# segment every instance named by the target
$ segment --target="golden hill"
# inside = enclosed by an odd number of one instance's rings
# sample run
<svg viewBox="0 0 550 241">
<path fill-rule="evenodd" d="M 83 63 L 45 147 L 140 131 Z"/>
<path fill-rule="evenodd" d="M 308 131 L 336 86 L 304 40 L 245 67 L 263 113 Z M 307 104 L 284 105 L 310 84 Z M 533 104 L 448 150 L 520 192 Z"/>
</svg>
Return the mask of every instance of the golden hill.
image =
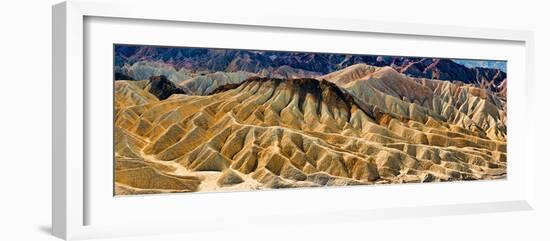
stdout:
<svg viewBox="0 0 550 241">
<path fill-rule="evenodd" d="M 484 134 L 494 140 L 506 141 L 506 103 L 504 98 L 499 94 L 486 89 L 464 84 L 460 82 L 454 82 L 416 78 L 412 78 L 399 73 L 390 67 L 377 68 L 364 65 L 355 65 L 339 71 L 338 75 L 331 74 L 320 77 L 338 84 L 362 101 L 378 107 L 389 113 L 421 122 L 426 122 L 428 117 L 471 131 L 476 132 L 480 135 Z M 359 68 L 364 69 L 369 67 L 372 71 L 363 71 L 361 76 L 356 74 Z"/>
<path fill-rule="evenodd" d="M 472 87 L 444 81 L 413 79 L 386 68 L 355 66 L 317 79 L 277 79 L 252 77 L 242 83 L 225 88 L 220 92 L 206 96 L 175 94 L 164 100 L 159 100 L 147 90 L 147 81 L 115 81 L 115 122 L 116 194 L 204 191 L 249 190 L 272 188 L 330 186 L 366 184 L 491 179 L 504 177 L 506 173 L 505 103 L 489 92 Z"/>
</svg>

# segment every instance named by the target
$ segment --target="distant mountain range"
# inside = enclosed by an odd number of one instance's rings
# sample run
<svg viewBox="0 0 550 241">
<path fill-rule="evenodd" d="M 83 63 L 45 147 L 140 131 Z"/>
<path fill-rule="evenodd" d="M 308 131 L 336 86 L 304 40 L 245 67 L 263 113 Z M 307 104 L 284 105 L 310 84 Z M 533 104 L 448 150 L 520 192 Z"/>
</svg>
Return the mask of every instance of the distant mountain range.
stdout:
<svg viewBox="0 0 550 241">
<path fill-rule="evenodd" d="M 502 71 L 504 62 L 486 61 L 480 61 L 475 67 L 470 61 L 460 60 L 414 57 L 401 57 L 366 55 L 266 51 L 217 49 L 206 48 L 158 47 L 122 45 L 115 45 L 115 76 L 138 80 L 157 75 L 166 75 L 173 83 L 185 83 L 185 86 L 201 86 L 203 83 L 190 83 L 191 79 L 195 79 L 199 76 L 222 72 L 229 73 L 238 72 L 251 74 L 239 74 L 239 76 L 247 76 L 254 75 L 278 78 L 314 78 L 358 64 L 365 64 L 377 67 L 389 66 L 401 73 L 411 77 L 456 81 L 459 81 L 495 91 L 505 88 L 506 72 Z M 218 83 L 218 80 L 209 77 L 197 79 L 206 79 L 210 83 Z M 229 83 L 239 82 L 232 78 L 223 75 L 223 79 L 233 80 Z M 195 94 L 206 94 L 201 90 Z M 217 85 L 209 89 L 215 89 Z M 245 80 L 240 77 L 239 81 Z"/>
<path fill-rule="evenodd" d="M 489 68 L 498 69 L 504 72 L 508 72 L 507 71 L 506 61 L 497 61 L 477 60 L 467 60 L 453 59 L 453 61 L 457 63 L 465 66 L 471 68 L 480 67 L 485 68 Z"/>
</svg>

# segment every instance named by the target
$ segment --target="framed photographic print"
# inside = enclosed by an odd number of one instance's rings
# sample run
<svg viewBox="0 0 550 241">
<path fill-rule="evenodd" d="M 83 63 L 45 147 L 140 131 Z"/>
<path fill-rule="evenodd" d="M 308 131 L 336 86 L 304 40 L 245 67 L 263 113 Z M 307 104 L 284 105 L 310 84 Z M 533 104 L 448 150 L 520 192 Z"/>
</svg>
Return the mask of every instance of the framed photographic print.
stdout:
<svg viewBox="0 0 550 241">
<path fill-rule="evenodd" d="M 309 220 L 329 222 L 521 210 L 532 210 L 534 165 L 532 127 L 529 123 L 529 82 L 532 71 L 532 33 L 524 31 L 484 29 L 401 23 L 368 22 L 346 19 L 310 19 L 281 15 L 261 15 L 207 16 L 191 12 L 183 16 L 176 10 L 185 4 L 174 1 L 148 12 L 153 4 L 137 4 L 128 9 L 125 1 L 100 2 L 74 0 L 53 6 L 53 72 L 54 76 L 53 101 L 53 229 L 56 236 L 66 239 L 211 230 L 246 224 L 259 226 L 282 222 L 291 226 Z"/>
</svg>

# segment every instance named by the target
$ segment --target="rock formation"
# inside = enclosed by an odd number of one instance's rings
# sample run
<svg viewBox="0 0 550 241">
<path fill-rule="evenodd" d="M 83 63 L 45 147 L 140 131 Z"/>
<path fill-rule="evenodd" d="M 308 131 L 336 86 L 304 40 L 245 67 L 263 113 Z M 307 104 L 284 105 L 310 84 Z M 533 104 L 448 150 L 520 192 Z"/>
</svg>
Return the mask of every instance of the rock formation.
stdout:
<svg viewBox="0 0 550 241">
<path fill-rule="evenodd" d="M 410 77 L 391 67 L 380 67 L 358 64 L 315 78 L 275 78 L 253 77 L 216 86 L 193 88 L 209 95 L 190 95 L 160 77 L 139 81 L 115 80 L 115 194 L 131 194 L 172 192 L 245 190 L 417 182 L 493 179 L 506 177 L 506 100 L 500 94 L 473 84 Z"/>
</svg>

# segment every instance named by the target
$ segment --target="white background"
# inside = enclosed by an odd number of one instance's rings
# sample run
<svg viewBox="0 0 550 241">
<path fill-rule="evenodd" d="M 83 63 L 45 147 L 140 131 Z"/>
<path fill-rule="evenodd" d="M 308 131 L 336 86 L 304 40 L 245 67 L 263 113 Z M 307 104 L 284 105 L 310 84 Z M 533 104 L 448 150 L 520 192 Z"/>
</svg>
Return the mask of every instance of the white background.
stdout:
<svg viewBox="0 0 550 241">
<path fill-rule="evenodd" d="M 548 228 L 550 190 L 547 186 L 549 180 L 544 178 L 550 167 L 543 152 L 549 132 L 547 125 L 549 107 L 545 94 L 550 86 L 546 66 L 548 61 L 550 37 L 548 6 L 543 6 L 543 1 L 518 1 L 511 3 L 500 1 L 475 1 L 465 0 L 443 3 L 439 1 L 377 1 L 315 1 L 314 6 L 308 1 L 269 1 L 261 4 L 243 1 L 189 1 L 190 9 L 182 9 L 182 15 L 187 11 L 203 11 L 207 14 L 232 14 L 233 10 L 285 12 L 290 15 L 311 16 L 329 16 L 337 18 L 351 18 L 482 27 L 527 29 L 535 31 L 535 101 L 538 114 L 529 118 L 537 119 L 538 154 L 536 211 L 425 218 L 325 225 L 304 225 L 295 228 L 252 230 L 242 227 L 222 233 L 210 232 L 172 237 L 149 237 L 117 239 L 122 240 L 207 240 L 223 239 L 261 240 L 301 239 L 312 240 L 383 239 L 396 240 L 400 239 L 419 240 L 445 239 L 450 240 L 508 239 L 549 240 Z M 22 0 L 4 4 L 0 10 L 2 67 L 3 81 L 0 97 L 2 101 L 1 129 L 2 171 L 0 178 L 3 187 L 0 205 L 0 240 L 57 240 L 49 234 L 51 197 L 51 69 L 51 5 L 58 1 Z M 201 4 L 203 7 L 193 8 L 190 4 Z"/>
</svg>

